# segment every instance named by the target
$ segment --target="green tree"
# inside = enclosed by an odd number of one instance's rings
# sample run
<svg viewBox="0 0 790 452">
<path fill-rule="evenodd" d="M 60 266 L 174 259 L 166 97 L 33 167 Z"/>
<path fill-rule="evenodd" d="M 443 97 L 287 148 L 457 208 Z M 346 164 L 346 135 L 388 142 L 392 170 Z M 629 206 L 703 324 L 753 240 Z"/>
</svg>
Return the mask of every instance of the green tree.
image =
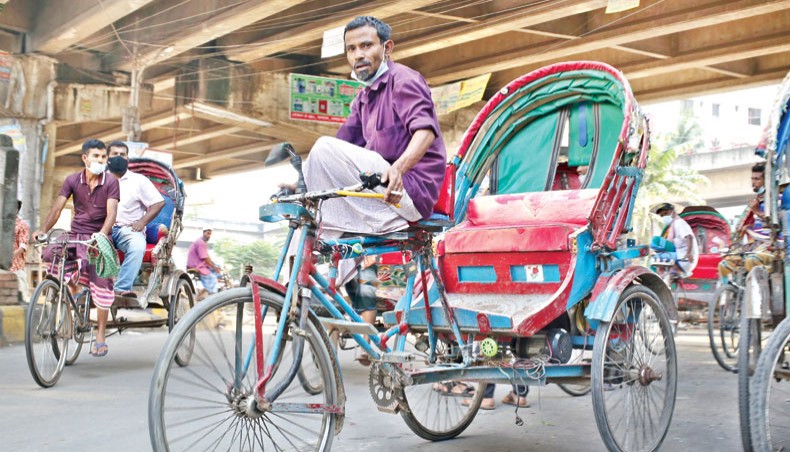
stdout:
<svg viewBox="0 0 790 452">
<path fill-rule="evenodd" d="M 704 146 L 704 142 L 701 127 L 697 121 L 696 117 L 686 114 L 681 115 L 674 131 L 669 133 L 664 137 L 659 137 L 662 142 L 662 147 L 666 149 L 674 149 L 677 155 L 689 154 L 701 150 Z"/>
<path fill-rule="evenodd" d="M 674 199 L 681 199 L 692 204 L 704 204 L 704 200 L 699 197 L 698 192 L 699 187 L 709 184 L 709 180 L 692 168 L 684 168 L 674 165 L 680 150 L 684 149 L 684 142 L 676 143 L 673 147 L 657 144 L 651 147 L 649 159 L 636 202 L 632 224 L 634 230 L 633 232 L 639 243 L 648 243 L 653 233 L 653 216 L 649 210 L 659 203 Z M 673 142 L 670 136 L 669 140 L 656 140 L 668 144 Z"/>
<path fill-rule="evenodd" d="M 214 252 L 222 258 L 226 268 L 233 279 L 241 279 L 245 265 L 250 264 L 254 267 L 255 273 L 267 276 L 272 274 L 282 248 L 282 244 L 278 245 L 259 240 L 246 244 L 240 243 L 232 239 L 224 238 L 216 241 L 213 247 Z"/>
</svg>

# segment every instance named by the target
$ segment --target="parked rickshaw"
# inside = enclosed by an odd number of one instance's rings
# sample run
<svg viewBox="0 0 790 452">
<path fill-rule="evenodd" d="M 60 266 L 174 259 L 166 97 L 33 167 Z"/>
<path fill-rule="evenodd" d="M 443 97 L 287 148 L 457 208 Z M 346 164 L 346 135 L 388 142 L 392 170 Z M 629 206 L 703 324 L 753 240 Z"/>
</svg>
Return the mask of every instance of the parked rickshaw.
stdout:
<svg viewBox="0 0 790 452">
<path fill-rule="evenodd" d="M 790 398 L 790 321 L 787 317 L 787 309 L 790 304 L 790 255 L 787 248 L 790 244 L 786 239 L 790 233 L 790 191 L 785 190 L 790 180 L 790 162 L 787 155 L 790 138 L 790 72 L 784 79 L 769 115 L 768 123 L 756 152 L 766 159 L 764 206 L 770 231 L 770 249 L 775 257 L 769 267 L 754 267 L 747 275 L 745 305 L 740 326 L 742 346 L 739 351 L 739 409 L 744 450 L 770 451 L 785 450 L 790 446 L 790 420 L 787 402 Z M 770 336 L 766 333 L 772 329 Z"/>
<path fill-rule="evenodd" d="M 249 275 L 245 287 L 213 295 L 187 314 L 167 341 L 156 367 L 149 398 L 149 429 L 154 450 L 265 448 L 328 450 L 343 424 L 346 399 L 337 360 L 323 326 L 346 329 L 372 358 L 368 386 L 379 411 L 398 413 L 418 436 L 432 441 L 454 438 L 469 426 L 481 405 L 483 384 L 591 383 L 595 418 L 604 444 L 611 450 L 655 450 L 662 444 L 672 418 L 677 384 L 676 351 L 669 318 L 677 316 L 670 290 L 656 274 L 629 261 L 646 256 L 648 249 L 627 240 L 633 206 L 648 157 L 650 130 L 623 75 L 609 65 L 593 62 L 570 62 L 548 66 L 518 78 L 495 94 L 473 121 L 447 171 L 443 191 L 432 218 L 412 225 L 409 229 L 381 236 L 353 236 L 322 241 L 315 210 L 322 200 L 342 196 L 376 196 L 377 177 L 363 174 L 360 184 L 335 190 L 276 195 L 273 203 L 259 207 L 262 222 L 288 221 L 290 230 L 273 278 Z M 391 327 L 382 334 L 364 323 L 338 292 L 333 280 L 315 272 L 316 259 L 337 265 L 337 259 L 399 251 L 407 258 L 405 294 L 384 318 Z M 195 341 L 194 356 L 187 368 L 173 365 L 184 341 Z M 269 162 L 289 158 L 297 169 L 302 164 L 289 145 L 273 149 Z M 297 249 L 287 286 L 279 281 L 293 239 Z M 555 191 L 557 177 L 568 173 L 580 186 Z M 454 385 L 464 385 L 472 396 L 469 405 L 449 393 Z M 307 306 L 318 301 L 333 317 L 319 319 Z M 583 350 L 592 350 L 592 359 L 574 359 Z M 444 239 L 435 244 L 433 234 L 445 230 Z M 212 323 L 218 315 L 227 320 L 220 328 Z M 479 191 L 488 176 L 488 195 Z"/>
<path fill-rule="evenodd" d="M 147 244 L 142 266 L 133 286 L 137 298 L 116 296 L 107 324 L 107 329 L 118 332 L 131 328 L 150 328 L 166 326 L 171 330 L 194 304 L 194 289 L 187 273 L 176 267 L 171 257 L 178 236 L 181 232 L 185 197 L 183 185 L 171 167 L 154 160 L 142 158 L 130 158 L 128 169 L 149 178 L 163 196 L 165 204 L 162 210 L 147 226 L 145 232 Z M 81 243 L 95 249 L 97 245 L 94 240 L 80 242 L 70 239 L 68 232 L 55 230 L 40 245 L 52 244 L 61 245 L 55 258 L 59 262 L 57 274 L 47 274 L 33 292 L 26 317 L 25 345 L 28 365 L 34 379 L 41 387 L 51 387 L 58 381 L 64 366 L 74 364 L 84 344 L 91 342 L 96 319 L 90 292 L 86 287 L 73 297 L 64 281 L 64 270 L 66 266 L 65 248 Z M 179 351 L 178 360 L 181 365 L 189 362 L 192 344 L 188 343 Z M 120 264 L 124 256 L 119 252 Z"/>
</svg>

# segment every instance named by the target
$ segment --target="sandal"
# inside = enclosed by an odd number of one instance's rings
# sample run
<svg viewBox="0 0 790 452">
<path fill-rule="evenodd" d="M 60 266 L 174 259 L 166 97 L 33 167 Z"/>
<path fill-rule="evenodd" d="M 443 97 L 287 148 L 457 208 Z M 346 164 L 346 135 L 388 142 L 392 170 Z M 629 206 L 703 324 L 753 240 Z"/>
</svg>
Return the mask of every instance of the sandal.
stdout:
<svg viewBox="0 0 790 452">
<path fill-rule="evenodd" d="M 451 382 L 440 383 L 436 383 L 433 388 L 433 390 L 442 394 L 443 395 L 453 397 L 464 397 L 466 398 L 474 396 L 475 390 L 471 387 L 463 383 L 449 381 Z"/>
<path fill-rule="evenodd" d="M 479 410 L 493 410 L 497 407 L 493 398 L 485 398 L 481 400 Z M 471 406 L 473 399 L 464 399 L 460 404 L 467 407 Z"/>
<path fill-rule="evenodd" d="M 526 399 L 526 397 L 520 397 L 517 399 L 515 394 L 512 390 L 502 399 L 502 403 L 508 405 L 517 406 L 516 400 L 521 400 L 519 399 L 524 398 L 525 402 L 522 404 L 518 402 L 518 408 L 526 408 L 531 406 L 529 402 Z"/>
<path fill-rule="evenodd" d="M 91 347 L 90 355 L 96 357 L 103 357 L 107 355 L 108 351 L 108 344 L 105 342 L 95 342 L 92 348 Z"/>
</svg>

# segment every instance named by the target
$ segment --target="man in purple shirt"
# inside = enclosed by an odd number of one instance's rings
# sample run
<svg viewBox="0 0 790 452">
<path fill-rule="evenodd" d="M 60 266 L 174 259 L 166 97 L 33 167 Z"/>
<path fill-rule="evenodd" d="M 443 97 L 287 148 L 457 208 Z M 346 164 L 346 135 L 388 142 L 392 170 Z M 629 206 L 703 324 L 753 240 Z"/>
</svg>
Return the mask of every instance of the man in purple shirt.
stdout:
<svg viewBox="0 0 790 452">
<path fill-rule="evenodd" d="M 89 240 L 94 233 L 101 233 L 108 237 L 115 222 L 120 191 L 117 179 L 106 172 L 107 151 L 104 143 L 96 139 L 90 139 L 82 145 L 82 160 L 85 166 L 82 171 L 69 175 L 64 182 L 61 189 L 40 230 L 34 233 L 32 237 L 37 238 L 52 228 L 58 219 L 69 198 L 73 200 L 74 210 L 69 238 L 73 240 Z M 105 337 L 105 332 L 109 309 L 114 302 L 113 283 L 112 278 L 101 278 L 97 275 L 95 266 L 88 263 L 86 246 L 79 245 L 69 251 L 67 274 L 72 293 L 76 292 L 77 277 L 80 284 L 89 286 L 93 302 L 97 307 L 97 319 L 96 340 L 90 352 L 94 356 L 106 356 L 108 349 Z M 54 272 L 54 262 L 55 249 L 48 247 L 42 254 L 42 260 L 51 263 L 50 272 Z"/>
<path fill-rule="evenodd" d="M 429 87 L 421 75 L 408 67 L 389 61 L 394 45 L 390 38 L 391 26 L 373 17 L 360 15 L 345 27 L 344 38 L 347 58 L 352 70 L 351 77 L 366 84 L 352 103 L 350 115 L 335 137 L 321 137 L 314 145 L 305 164 L 305 178 L 309 191 L 342 187 L 358 183 L 360 172 L 382 173 L 384 201 L 361 198 L 338 198 L 325 201 L 322 206 L 322 238 L 335 238 L 346 232 L 382 234 L 405 228 L 409 222 L 429 217 L 438 198 L 444 175 L 446 153 Z M 354 302 L 365 321 L 372 323 L 375 319 L 375 303 Z"/>
<path fill-rule="evenodd" d="M 197 299 L 202 300 L 207 294 L 213 294 L 217 292 L 217 286 L 218 276 L 221 272 L 221 268 L 213 263 L 208 252 L 207 243 L 211 239 L 212 232 L 212 228 L 204 228 L 202 232 L 202 236 L 193 242 L 188 251 L 187 258 L 187 268 L 192 269 L 198 272 L 203 288 L 197 295 Z"/>
</svg>

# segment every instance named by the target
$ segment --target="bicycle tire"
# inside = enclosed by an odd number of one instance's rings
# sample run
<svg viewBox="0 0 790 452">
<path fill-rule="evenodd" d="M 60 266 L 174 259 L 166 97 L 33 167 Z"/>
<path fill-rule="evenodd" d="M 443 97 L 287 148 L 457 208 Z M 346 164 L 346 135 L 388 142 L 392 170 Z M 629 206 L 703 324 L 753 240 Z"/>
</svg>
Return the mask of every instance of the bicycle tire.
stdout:
<svg viewBox="0 0 790 452">
<path fill-rule="evenodd" d="M 753 415 L 750 425 L 751 442 L 754 450 L 761 452 L 770 452 L 778 450 L 787 450 L 790 445 L 790 422 L 787 422 L 790 417 L 787 409 L 782 410 L 790 396 L 788 384 L 787 374 L 790 369 L 790 348 L 790 318 L 785 318 L 776 328 L 767 342 L 758 360 L 753 377 L 750 410 Z M 783 422 L 785 423 L 778 428 L 774 427 Z"/>
<path fill-rule="evenodd" d="M 708 320 L 708 335 L 712 353 L 717 363 L 725 370 L 731 372 L 736 372 L 737 366 L 737 355 L 728 354 L 728 340 L 733 338 L 733 334 L 738 334 L 740 323 L 740 308 L 743 295 L 743 291 L 730 284 L 725 284 L 717 289 L 709 305 Z M 737 352 L 737 343 L 734 343 L 733 351 Z M 735 318 L 737 322 L 732 323 Z"/>
<path fill-rule="evenodd" d="M 151 445 L 155 451 L 242 448 L 246 444 L 254 450 L 265 450 L 263 442 L 275 442 L 273 435 L 286 437 L 276 448 L 330 450 L 339 415 L 328 410 L 318 414 L 296 413 L 300 422 L 286 419 L 281 425 L 276 424 L 288 416 L 288 412 L 255 411 L 249 404 L 257 378 L 253 376 L 254 360 L 247 374 L 242 375 L 240 370 L 254 331 L 251 288 L 245 287 L 225 291 L 207 298 L 186 314 L 171 332 L 157 361 L 149 393 L 148 416 Z M 315 403 L 337 407 L 339 403 L 338 393 L 341 389 L 336 371 L 337 365 L 326 334 L 316 318 L 310 313 L 304 329 L 298 333 L 306 339 L 303 355 L 316 354 L 324 389 L 318 397 L 305 394 L 296 378 L 290 381 L 285 391 L 272 405 L 286 405 L 296 396 L 303 408 Z M 283 302 L 283 297 L 261 287 L 261 305 L 267 307 L 263 333 L 274 333 Z M 175 358 L 183 342 L 194 333 L 194 354 L 188 366 L 174 366 Z M 293 353 L 293 347 L 285 347 L 267 388 L 271 388 L 290 366 L 284 365 Z M 289 431 L 296 428 L 301 432 L 319 432 L 316 441 Z M 229 422 L 226 432 L 234 430 L 233 434 L 222 435 L 222 426 Z M 296 332 L 284 332 L 295 338 Z M 215 358 L 226 362 L 214 363 Z"/>
<path fill-rule="evenodd" d="M 176 285 L 175 292 L 170 299 L 168 313 L 168 331 L 172 332 L 175 327 L 188 311 L 194 307 L 194 300 L 195 296 L 188 282 L 183 279 L 179 279 Z M 194 347 L 194 330 L 193 333 L 180 348 L 175 357 L 175 362 L 182 367 L 188 365 L 192 355 Z"/>
<path fill-rule="evenodd" d="M 603 442 L 609 451 L 643 450 L 654 451 L 660 447 L 667 435 L 673 414 L 677 388 L 677 357 L 671 324 L 663 306 L 653 291 L 644 286 L 632 285 L 622 293 L 614 310 L 615 317 L 599 325 L 595 339 L 592 364 L 592 397 L 596 423 Z M 618 408 L 642 410 L 637 412 L 622 414 L 621 419 L 630 419 L 622 433 L 614 431 L 621 422 L 613 422 Z M 658 411 L 654 417 L 649 411 L 651 402 L 657 404 Z M 622 397 L 619 401 L 611 402 L 618 396 Z M 632 403 L 620 403 L 627 398 Z M 646 324 L 652 320 L 657 325 Z M 642 347 L 640 354 L 634 351 Z M 647 428 L 650 422 L 657 423 Z M 654 334 L 652 338 L 645 335 Z M 629 320 L 635 318 L 635 323 Z"/>
<path fill-rule="evenodd" d="M 748 318 L 748 310 L 747 303 L 753 303 L 747 297 L 756 295 L 763 297 L 769 296 L 768 288 L 763 283 L 768 284 L 767 271 L 762 267 L 755 267 L 747 275 L 744 289 L 745 295 L 742 307 L 739 331 L 738 368 L 738 392 L 739 424 L 743 449 L 746 452 L 752 452 L 750 398 L 750 385 L 755 366 L 761 351 L 762 330 L 760 319 Z M 756 291 L 751 285 L 760 284 Z M 761 303 L 759 299 L 756 303 Z"/>
<path fill-rule="evenodd" d="M 70 327 L 64 318 L 71 310 L 59 298 L 60 285 L 56 281 L 49 279 L 44 279 L 36 288 L 30 300 L 26 317 L 25 340 L 26 357 L 29 369 L 34 380 L 40 387 L 47 388 L 54 386 L 60 378 L 66 359 L 66 353 L 60 353 L 60 350 L 67 350 L 69 337 L 65 334 Z"/>
</svg>

